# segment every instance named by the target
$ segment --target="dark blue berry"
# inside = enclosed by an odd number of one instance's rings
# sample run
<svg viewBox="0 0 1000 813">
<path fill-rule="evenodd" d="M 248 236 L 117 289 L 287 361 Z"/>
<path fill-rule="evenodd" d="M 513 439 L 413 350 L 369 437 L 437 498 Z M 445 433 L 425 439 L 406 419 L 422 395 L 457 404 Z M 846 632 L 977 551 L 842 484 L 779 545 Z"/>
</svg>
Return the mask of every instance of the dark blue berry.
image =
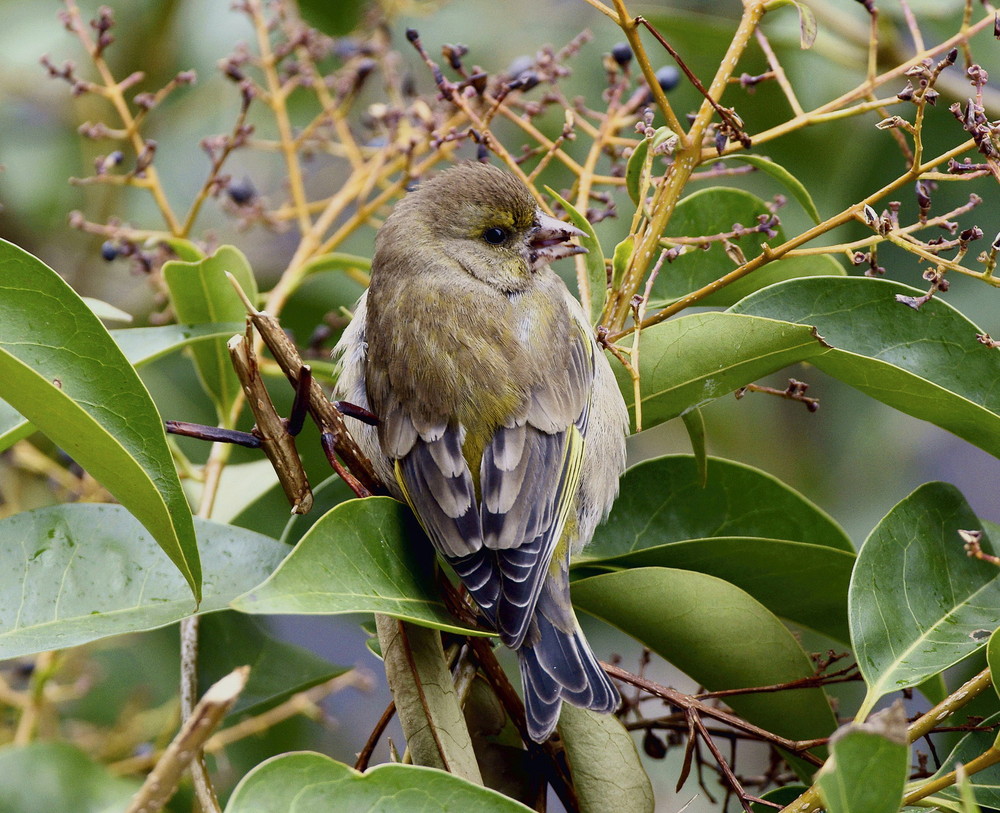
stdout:
<svg viewBox="0 0 1000 813">
<path fill-rule="evenodd" d="M 678 69 L 670 64 L 662 67 L 656 71 L 655 76 L 658 83 L 666 93 L 673 89 L 679 84 L 680 78 L 680 73 Z"/>
<path fill-rule="evenodd" d="M 118 249 L 113 242 L 109 240 L 104 242 L 101 246 L 101 255 L 104 260 L 110 262 L 117 258 L 119 253 Z"/>
<path fill-rule="evenodd" d="M 623 42 L 615 44 L 611 51 L 611 55 L 614 60 L 619 66 L 624 67 L 629 64 L 633 56 L 632 50 L 628 44 Z"/>
</svg>

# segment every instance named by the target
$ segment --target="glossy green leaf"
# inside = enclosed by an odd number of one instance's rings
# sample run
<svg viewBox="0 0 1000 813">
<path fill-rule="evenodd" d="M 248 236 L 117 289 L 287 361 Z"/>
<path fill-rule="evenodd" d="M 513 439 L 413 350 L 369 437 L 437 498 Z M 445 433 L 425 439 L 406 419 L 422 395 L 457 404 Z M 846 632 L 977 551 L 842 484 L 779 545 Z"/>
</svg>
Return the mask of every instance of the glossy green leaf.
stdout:
<svg viewBox="0 0 1000 813">
<path fill-rule="evenodd" d="M 185 347 L 192 343 L 210 338 L 227 337 L 243 330 L 243 323 L 228 323 L 220 325 L 172 325 L 114 330 L 109 333 L 130 363 L 135 367 L 139 367 Z M 0 400 L 0 451 L 34 431 L 34 427 L 22 416 L 4 402 Z"/>
<path fill-rule="evenodd" d="M 837 732 L 830 742 L 830 757 L 817 776 L 817 784 L 828 813 L 897 813 L 901 805 L 904 787 L 909 771 L 909 749 L 906 742 L 906 720 L 904 710 L 900 707 L 887 710 L 872 718 L 871 724 L 852 724 Z M 892 718 L 894 722 L 886 723 L 887 718 Z"/>
<path fill-rule="evenodd" d="M 615 557 L 686 540 L 699 540 L 711 537 L 759 537 L 800 542 L 852 552 L 853 546 L 843 530 L 821 509 L 775 478 L 753 467 L 717 458 L 708 458 L 708 486 L 701 488 L 696 461 L 689 455 L 671 455 L 642 462 L 627 471 L 621 484 L 621 492 L 607 522 L 598 528 L 593 540 L 580 557 L 582 562 Z"/>
<path fill-rule="evenodd" d="M 745 591 L 776 615 L 802 626 L 813 629 L 845 644 L 850 642 L 847 608 L 848 589 L 855 556 L 847 551 L 801 542 L 751 537 L 717 537 L 708 539 L 695 539 L 647 548 L 596 563 L 587 560 L 587 566 L 605 565 L 610 568 L 635 567 L 670 567 L 696 571 L 724 579 Z"/>
<path fill-rule="evenodd" d="M 769 610 L 739 588 L 721 579 L 691 571 L 655 567 L 631 569 L 582 579 L 571 586 L 575 606 L 616 626 L 653 650 L 710 690 L 717 690 L 772 685 L 813 675 L 813 664 L 793 635 Z M 823 690 L 814 687 L 783 692 L 728 696 L 725 701 L 741 715 L 758 725 L 792 739 L 805 739 L 829 735 L 837 724 Z"/>
<path fill-rule="evenodd" d="M 644 173 L 648 173 L 647 160 L 649 152 L 650 138 L 644 138 L 636 144 L 626 166 L 626 189 L 631 200 L 638 207 L 640 203 Z"/>
<path fill-rule="evenodd" d="M 211 256 L 195 262 L 171 261 L 164 264 L 162 274 L 169 289 L 173 307 L 179 321 L 193 324 L 235 322 L 244 321 L 246 311 L 237 293 L 226 276 L 227 272 L 233 275 L 252 303 L 257 299 L 256 282 L 251 268 L 245 256 L 234 246 L 222 246 Z M 199 378 L 206 392 L 212 397 L 221 416 L 227 416 L 232 404 L 242 389 L 233 369 L 225 339 L 196 344 L 192 349 Z"/>
<path fill-rule="evenodd" d="M 811 196 L 805 186 L 791 173 L 781 165 L 763 156 L 737 153 L 714 159 L 713 163 L 720 161 L 735 161 L 750 165 L 771 176 L 784 186 L 800 204 L 812 220 L 817 224 L 822 220 Z"/>
<path fill-rule="evenodd" d="M 547 185 L 545 190 L 557 200 L 567 213 L 573 225 L 585 232 L 585 235 L 579 238 L 580 245 L 587 249 L 585 260 L 587 290 L 580 290 L 580 299 L 585 311 L 589 313 L 591 324 L 596 324 L 603 310 L 607 296 L 608 284 L 604 254 L 594 229 L 585 216 Z"/>
<path fill-rule="evenodd" d="M 760 217 L 770 217 L 771 213 L 764 201 L 745 191 L 731 188 L 715 187 L 694 192 L 679 202 L 664 237 L 668 242 L 673 237 L 695 238 L 732 232 L 737 224 L 745 228 L 755 227 Z M 652 299 L 662 302 L 671 301 L 705 286 L 735 269 L 737 264 L 726 254 L 722 241 L 716 240 L 706 244 L 706 250 L 691 247 L 662 269 L 653 287 Z M 699 305 L 718 307 L 730 306 L 757 290 L 784 280 L 801 277 L 838 274 L 844 273 L 839 263 L 827 254 L 774 261 L 730 284 L 700 301 Z M 758 255 L 764 242 L 774 244 L 783 240 L 781 225 L 774 227 L 775 237 L 755 232 L 731 240 L 749 260 Z"/>
<path fill-rule="evenodd" d="M 955 770 L 956 764 L 966 765 L 996 746 L 997 732 L 989 729 L 1000 724 L 1000 712 L 976 721 L 980 727 L 988 730 L 971 731 L 965 734 L 942 762 L 941 767 L 935 774 L 932 780 Z M 991 810 L 1000 808 L 1000 764 L 995 764 L 969 776 L 968 783 L 972 790 L 978 803 Z M 946 787 L 937 792 L 935 796 L 960 804 L 962 799 L 962 791 L 954 787 Z M 959 716 L 956 722 L 961 723 L 966 721 Z"/>
<path fill-rule="evenodd" d="M 915 417 L 934 423 L 996 456 L 1000 456 L 1000 368 L 1000 354 L 975 340 L 980 329 L 939 297 L 932 299 L 918 311 L 896 302 L 895 295 L 920 296 L 923 292 L 892 281 L 861 277 L 794 279 L 759 292 L 732 307 L 731 312 L 775 318 L 814 326 L 832 349 L 809 360 L 817 367 L 874 398 Z"/>
<path fill-rule="evenodd" d="M 404 506 L 388 497 L 374 497 L 339 504 L 318 521 L 303 537 L 292 553 L 268 580 L 234 602 L 232 606 L 241 612 L 273 614 L 336 614 L 360 612 L 376 612 L 440 629 L 469 633 L 458 625 L 440 601 L 433 580 L 434 553 Z"/>
<path fill-rule="evenodd" d="M 71 744 L 59 742 L 36 742 L 22 747 L 6 746 L 0 750 L 0 813 L 107 813 L 125 810 L 131 798 L 141 785 L 138 781 L 116 776 Z"/>
<path fill-rule="evenodd" d="M 239 666 L 249 665 L 251 670 L 247 683 L 228 715 L 255 714 L 281 702 L 297 692 L 303 691 L 348 671 L 348 667 L 335 665 L 309 650 L 274 637 L 262 623 L 255 618 L 233 612 L 220 612 L 208 615 L 201 619 L 199 627 L 198 680 L 200 697 L 213 684 Z"/>
<path fill-rule="evenodd" d="M 480 785 L 483 783 L 458 693 L 443 648 L 441 635 L 437 630 L 407 623 L 383 614 L 376 614 L 375 619 L 381 654 L 396 710 L 413 764 L 440 769 Z"/>
<path fill-rule="evenodd" d="M 101 504 L 69 504 L 28 511 L 0 521 L 0 600 L 0 659 L 67 647 L 121 633 L 151 629 L 170 624 L 195 612 L 195 604 L 182 578 L 140 524 L 122 506 Z M 224 609 L 228 602 L 268 576 L 287 553 L 287 548 L 273 539 L 239 528 L 196 519 L 195 525 L 204 562 L 204 596 L 198 610 L 205 612 Z"/>
<path fill-rule="evenodd" d="M 698 313 L 663 322 L 642 331 L 640 342 L 640 369 L 643 428 L 648 428 L 680 415 L 798 361 L 810 360 L 827 349 L 813 331 L 802 325 L 725 313 Z M 628 372 L 616 362 L 613 367 L 630 412 L 634 412 L 633 385 Z M 628 337 L 621 343 L 628 346 L 634 338 Z"/>
<path fill-rule="evenodd" d="M 655 803 L 652 785 L 643 767 L 632 736 L 615 715 L 597 713 L 563 703 L 557 728 L 565 750 L 581 810 L 606 811 L 628 811 L 632 813 L 652 813 Z"/>
<path fill-rule="evenodd" d="M 531 813 L 530 809 L 496 792 L 436 769 L 404 764 L 387 764 L 376 766 L 363 774 L 348 766 L 317 753 L 299 752 L 277 756 L 258 765 L 239 782 L 225 808 L 225 813 L 311 813 L 323 810 L 350 811 L 419 811 L 423 813 L 453 813 L 464 811 L 488 813 Z"/>
<path fill-rule="evenodd" d="M 186 578 L 196 598 L 200 597 L 201 573 L 191 514 L 170 456 L 161 419 L 145 387 L 97 317 L 53 270 L 12 244 L 0 240 L 0 397 L 53 441 L 101 483 L 141 521 Z"/>
<path fill-rule="evenodd" d="M 859 553 L 849 591 L 851 638 L 859 667 L 869 690 L 858 717 L 863 719 L 877 700 L 888 693 L 916 685 L 986 645 L 997 624 L 997 609 L 1000 605 L 1000 569 L 989 563 L 966 556 L 958 530 L 980 530 L 980 524 L 960 493 L 952 485 L 931 482 L 917 489 L 894 507 L 874 529 Z M 984 551 L 995 552 L 985 534 L 982 543 Z"/>
</svg>

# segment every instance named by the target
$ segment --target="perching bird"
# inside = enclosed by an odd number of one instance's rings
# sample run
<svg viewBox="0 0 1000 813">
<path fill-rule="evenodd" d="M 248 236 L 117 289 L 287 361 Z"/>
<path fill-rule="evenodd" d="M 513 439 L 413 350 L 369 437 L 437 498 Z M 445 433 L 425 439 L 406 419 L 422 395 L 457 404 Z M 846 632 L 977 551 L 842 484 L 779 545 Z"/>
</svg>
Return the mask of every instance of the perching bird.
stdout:
<svg viewBox="0 0 1000 813">
<path fill-rule="evenodd" d="M 351 419 L 349 428 L 394 496 L 408 502 L 440 555 L 451 565 L 502 642 L 518 652 L 530 736 L 538 743 L 551 736 L 563 702 L 605 713 L 618 707 L 619 695 L 590 650 L 571 607 L 568 577 L 569 556 L 588 543 L 613 503 L 625 463 L 626 409 L 608 361 L 596 343 L 586 314 L 547 262 L 584 250 L 567 242 L 581 231 L 541 212 L 527 188 L 509 173 L 482 163 L 459 164 L 424 183 L 398 203 L 377 234 L 370 285 L 335 351 L 343 366 L 334 396 L 372 411 L 379 420 L 377 428 Z"/>
</svg>

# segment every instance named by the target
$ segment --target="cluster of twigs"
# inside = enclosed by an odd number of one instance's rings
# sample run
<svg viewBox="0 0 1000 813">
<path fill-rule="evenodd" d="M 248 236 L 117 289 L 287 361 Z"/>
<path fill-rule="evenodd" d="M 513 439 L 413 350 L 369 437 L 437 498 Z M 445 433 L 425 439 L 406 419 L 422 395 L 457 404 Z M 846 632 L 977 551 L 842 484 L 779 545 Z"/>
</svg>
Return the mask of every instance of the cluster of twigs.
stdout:
<svg viewBox="0 0 1000 813">
<path fill-rule="evenodd" d="M 275 318 L 309 274 L 358 230 L 377 227 L 387 208 L 413 183 L 470 144 L 479 158 L 491 157 L 527 183 L 543 209 L 553 212 L 551 202 L 538 191 L 540 178 L 557 165 L 572 178 L 561 196 L 591 223 L 616 215 L 632 156 L 645 140 L 652 148 L 651 169 L 639 178 L 639 203 L 607 269 L 609 285 L 600 318 L 602 338 L 627 365 L 639 346 L 613 346 L 626 335 L 661 322 L 737 280 L 783 258 L 819 254 L 842 255 L 871 274 L 882 274 L 877 251 L 889 242 L 927 263 L 928 294 L 905 303 L 915 308 L 948 287 L 949 275 L 962 274 L 994 286 L 999 236 L 977 254 L 973 247 L 986 238 L 979 227 L 961 227 L 957 220 L 981 202 L 979 196 L 944 214 L 932 214 L 934 188 L 944 183 L 1000 178 L 999 126 L 987 118 L 986 73 L 971 60 L 969 38 L 997 22 L 988 2 L 979 16 L 969 0 L 959 30 L 946 41 L 928 46 L 912 14 L 906 17 L 915 50 L 879 73 L 879 14 L 874 2 L 863 3 L 871 19 L 865 80 L 835 99 L 808 111 L 799 100 L 760 22 L 784 3 L 746 0 L 738 27 L 714 77 L 703 84 L 649 21 L 631 14 L 623 1 L 584 0 L 620 28 L 628 42 L 604 58 L 607 81 L 599 104 L 566 95 L 562 85 L 573 59 L 590 39 L 586 31 L 561 49 L 546 48 L 506 69 L 483 69 L 463 45 L 444 45 L 439 61 L 413 29 L 405 35 L 433 81 L 433 91 L 422 94 L 378 19 L 350 39 L 334 40 L 303 24 L 289 3 L 241 0 L 233 6 L 251 22 L 255 39 L 220 61 L 221 74 L 234 85 L 235 122 L 229 132 L 202 140 L 209 167 L 201 187 L 183 209 L 167 197 L 157 166 L 157 143 L 147 135 L 163 100 L 197 79 L 185 70 L 158 90 L 130 94 L 144 81 L 141 72 L 116 78 L 104 56 L 114 41 L 114 17 L 105 7 L 88 24 L 73 0 L 68 0 L 61 19 L 87 51 L 86 77 L 73 64 L 42 60 L 49 75 L 69 83 L 74 95 L 93 94 L 108 102 L 108 120 L 82 124 L 81 136 L 108 145 L 91 174 L 75 183 L 129 188 L 151 196 L 163 218 L 160 227 L 137 226 L 118 218 L 99 223 L 75 212 L 70 223 L 101 238 L 104 258 L 127 257 L 159 287 L 158 268 L 187 241 L 199 241 L 199 217 L 213 199 L 242 226 L 297 230 L 298 242 L 275 286 L 263 296 L 263 309 Z M 741 225 L 717 235 L 671 235 L 670 218 L 690 181 L 723 173 L 714 160 L 834 120 L 874 113 L 899 146 L 905 167 L 895 180 L 814 226 L 748 258 L 738 248 L 728 252 L 734 267 L 715 281 L 649 313 L 646 307 L 653 275 L 690 246 L 734 242 L 750 231 Z M 704 697 L 684 695 L 611 665 L 611 675 L 668 704 L 671 713 L 644 716 L 635 701 L 624 710 L 630 727 L 645 730 L 648 753 L 667 747 L 655 732 L 679 732 L 688 738 L 683 782 L 702 744 L 709 750 L 723 782 L 747 811 L 753 799 L 714 740 L 760 739 L 817 764 L 809 749 L 822 743 L 794 743 L 754 728 Z M 965 73 L 972 95 L 950 108 L 961 136 L 953 147 L 928 158 L 923 139 L 924 119 L 939 97 L 938 86 L 958 70 Z M 747 93 L 766 80 L 778 84 L 789 107 L 787 120 L 760 132 L 749 132 L 738 113 Z M 284 189 L 264 192 L 227 174 L 227 159 L 243 149 L 273 154 L 283 167 Z M 674 110 L 646 43 L 652 38 L 654 53 L 667 50 L 704 100 L 688 117 Z M 316 419 L 335 436 L 333 465 L 370 488 L 373 478 L 334 415 Z M 311 197 L 305 161 L 318 153 L 336 164 L 343 179 L 333 191 Z M 197 513 L 210 517 L 228 447 L 217 442 L 201 474 L 205 484 Z M 192 714 L 197 623 L 186 624 L 184 714 Z M 849 242 L 817 246 L 818 238 L 854 220 L 869 226 L 871 235 Z M 755 47 L 765 56 L 770 70 L 760 76 L 736 75 L 742 56 Z M 901 223 L 895 195 L 912 186 L 919 207 L 916 221 Z M 605 295 L 593 287 L 584 258 L 577 257 L 579 289 L 584 300 Z M 304 391 L 304 371 L 293 350 L 282 369 Z M 811 685 L 854 678 L 853 671 L 818 672 Z M 202 770 L 198 794 L 206 810 L 213 809 L 210 781 Z M 304 121 L 293 120 L 290 104 L 305 97 L 312 112 Z M 815 406 L 799 381 L 779 394 Z M 773 239 L 776 213 L 750 229 Z M 808 11 L 801 8 L 804 45 L 816 32 Z M 928 733 L 927 714 L 910 727 L 915 739 Z M 305 392 L 311 411 L 321 411 L 322 393 Z M 919 235 L 932 228 L 949 236 L 926 239 Z M 761 788 L 775 779 L 777 768 L 761 780 Z M 362 264 L 349 272 L 364 281 Z M 659 115 L 668 131 L 653 126 Z M 789 685 L 754 691 L 801 688 Z"/>
</svg>

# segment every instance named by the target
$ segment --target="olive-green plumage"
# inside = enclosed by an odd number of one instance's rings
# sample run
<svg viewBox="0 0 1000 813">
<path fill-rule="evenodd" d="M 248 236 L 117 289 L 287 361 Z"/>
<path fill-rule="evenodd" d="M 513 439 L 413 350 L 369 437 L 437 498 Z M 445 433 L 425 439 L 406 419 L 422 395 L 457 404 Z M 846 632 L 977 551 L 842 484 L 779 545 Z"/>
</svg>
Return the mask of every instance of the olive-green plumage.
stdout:
<svg viewBox="0 0 1000 813">
<path fill-rule="evenodd" d="M 541 213 L 527 188 L 507 172 L 482 164 L 466 163 L 440 173 L 399 202 L 377 235 L 371 283 L 337 349 L 343 366 L 335 397 L 369 408 L 380 419 L 377 428 L 351 421 L 351 430 L 392 492 L 409 503 L 440 554 L 451 564 L 502 641 L 519 652 L 530 736 L 540 742 L 552 734 L 562 701 L 608 713 L 617 706 L 619 695 L 597 663 L 575 619 L 569 599 L 568 556 L 588 542 L 613 501 L 625 459 L 626 409 L 607 361 L 597 347 L 583 310 L 546 262 L 582 250 L 567 243 L 578 230 Z"/>
</svg>

